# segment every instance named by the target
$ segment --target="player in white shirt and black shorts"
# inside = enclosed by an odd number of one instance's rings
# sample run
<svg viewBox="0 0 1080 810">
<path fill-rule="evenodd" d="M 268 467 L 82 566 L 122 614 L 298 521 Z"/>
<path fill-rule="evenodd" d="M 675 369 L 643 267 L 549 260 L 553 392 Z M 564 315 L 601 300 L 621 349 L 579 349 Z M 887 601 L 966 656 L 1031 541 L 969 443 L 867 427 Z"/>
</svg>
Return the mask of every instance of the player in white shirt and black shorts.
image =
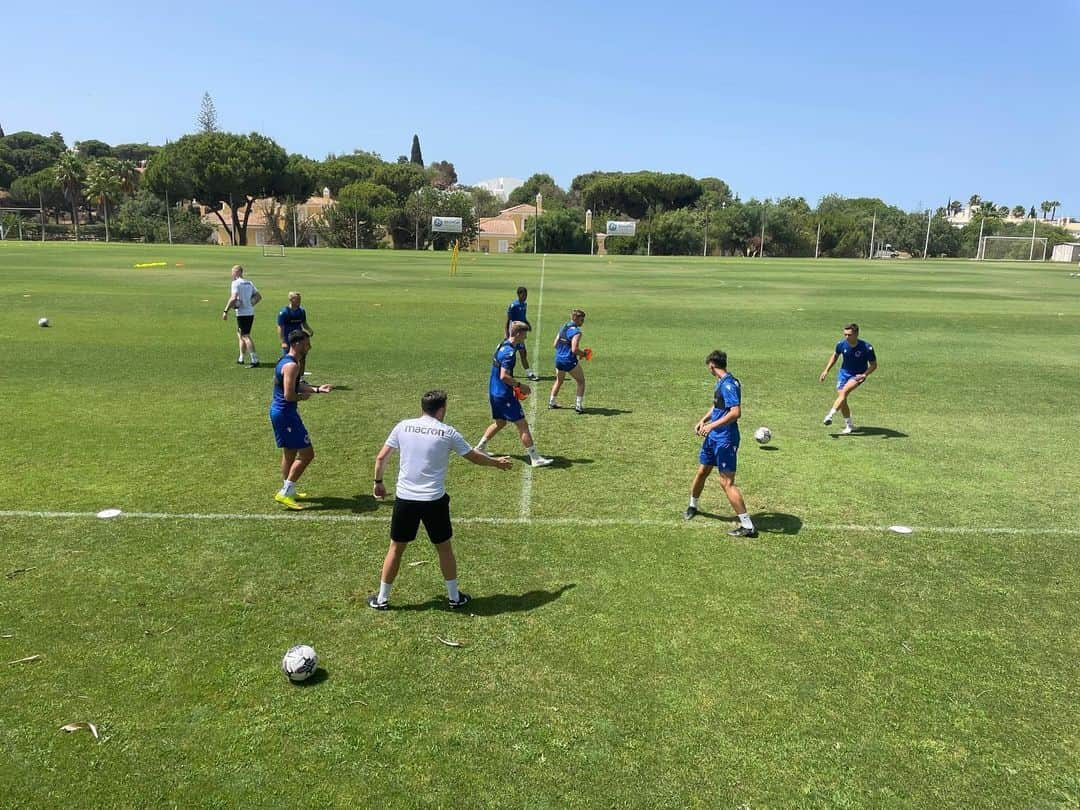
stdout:
<svg viewBox="0 0 1080 810">
<path fill-rule="evenodd" d="M 407 544 L 415 539 L 422 522 L 432 544 L 436 547 L 451 609 L 462 608 L 471 598 L 458 588 L 456 559 L 450 542 L 453 532 L 445 484 L 451 453 L 455 453 L 478 465 L 510 469 L 511 461 L 508 456 L 492 457 L 473 449 L 455 428 L 444 423 L 447 399 L 446 392 L 434 390 L 424 394 L 421 400 L 422 415 L 418 418 L 403 420 L 394 427 L 376 458 L 374 474 L 374 496 L 380 500 L 387 496 L 383 475 L 388 458 L 397 449 L 400 453 L 399 470 L 390 530 L 390 545 L 382 567 L 379 593 L 369 596 L 368 603 L 373 610 L 389 609 L 389 595 Z"/>
<path fill-rule="evenodd" d="M 222 320 L 227 320 L 230 308 L 236 308 L 237 331 L 239 346 L 238 364 L 243 364 L 245 350 L 249 355 L 249 368 L 258 368 L 259 361 L 251 332 L 254 319 L 254 308 L 263 298 L 254 284 L 243 276 L 244 270 L 242 266 L 236 264 L 231 271 L 230 297 L 222 314 Z"/>
</svg>

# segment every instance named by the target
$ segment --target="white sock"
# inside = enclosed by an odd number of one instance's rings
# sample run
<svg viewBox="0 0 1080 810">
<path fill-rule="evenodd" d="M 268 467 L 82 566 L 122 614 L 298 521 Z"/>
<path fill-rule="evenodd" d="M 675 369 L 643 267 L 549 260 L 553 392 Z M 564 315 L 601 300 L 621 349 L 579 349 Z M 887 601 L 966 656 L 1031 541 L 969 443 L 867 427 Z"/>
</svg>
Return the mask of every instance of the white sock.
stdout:
<svg viewBox="0 0 1080 810">
<path fill-rule="evenodd" d="M 380 603 L 384 603 L 388 601 L 390 593 L 392 587 L 392 583 L 380 582 L 379 592 L 376 600 Z"/>
<path fill-rule="evenodd" d="M 579 397 L 575 397 L 576 408 L 577 407 L 582 407 L 582 405 L 583 397 L 577 396 Z"/>
<path fill-rule="evenodd" d="M 844 417 L 846 426 L 851 427 L 853 426 L 852 418 L 850 417 Z"/>
<path fill-rule="evenodd" d="M 527 368 L 525 371 L 526 376 L 530 376 L 534 373 L 533 372 L 531 368 Z"/>
<path fill-rule="evenodd" d="M 486 446 L 487 440 L 486 438 L 481 438 L 481 440 L 476 444 L 474 449 L 479 451 L 483 451 Z"/>
<path fill-rule="evenodd" d="M 693 508 L 698 508 L 698 497 L 691 496 L 689 500 L 689 506 Z"/>
<path fill-rule="evenodd" d="M 242 363 L 244 359 L 244 355 L 242 351 L 239 355 L 237 363 Z"/>
<path fill-rule="evenodd" d="M 456 578 L 451 580 L 446 580 L 445 583 L 450 601 L 458 601 L 460 597 L 458 585 L 458 581 Z"/>
<path fill-rule="evenodd" d="M 753 523 L 748 513 L 745 513 L 737 515 L 741 525 L 745 528 L 749 529 L 753 529 L 754 527 Z"/>
<path fill-rule="evenodd" d="M 549 404 L 552 405 L 556 404 L 556 398 L 553 396 L 549 396 Z"/>
<path fill-rule="evenodd" d="M 252 352 L 250 355 L 251 362 L 254 363 L 258 363 L 259 361 L 256 353 Z"/>
<path fill-rule="evenodd" d="M 292 496 L 296 493 L 295 482 L 289 480 L 285 480 L 281 490 L 281 494 L 287 496 Z"/>
<path fill-rule="evenodd" d="M 534 445 L 526 448 L 526 451 L 530 458 L 530 459 L 534 459 L 540 457 Z"/>
<path fill-rule="evenodd" d="M 827 418 L 831 419 L 832 418 L 834 417 L 837 412 L 835 408 L 831 408 L 827 414 Z"/>
</svg>

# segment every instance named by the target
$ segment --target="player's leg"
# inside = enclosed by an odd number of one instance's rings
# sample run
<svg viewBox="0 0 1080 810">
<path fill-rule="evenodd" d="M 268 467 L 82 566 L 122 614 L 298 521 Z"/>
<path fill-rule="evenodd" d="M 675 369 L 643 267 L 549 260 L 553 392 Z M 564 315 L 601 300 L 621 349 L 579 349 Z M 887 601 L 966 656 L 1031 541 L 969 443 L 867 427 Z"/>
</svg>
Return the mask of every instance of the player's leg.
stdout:
<svg viewBox="0 0 1080 810">
<path fill-rule="evenodd" d="M 295 485 L 315 456 L 315 451 L 311 445 L 297 451 L 296 457 L 290 468 L 288 479 L 293 485 L 295 490 Z"/>
<path fill-rule="evenodd" d="M 275 500 L 290 509 L 299 510 L 305 508 L 296 501 L 297 493 L 294 469 L 306 452 L 310 452 L 308 459 L 301 467 L 301 471 L 314 455 L 306 429 L 296 412 L 271 410 L 270 417 L 277 445 L 282 449 L 281 471 L 283 483 L 281 488 L 275 495 Z"/>
<path fill-rule="evenodd" d="M 406 546 L 415 539 L 421 520 L 423 502 L 412 501 L 395 498 L 390 526 L 390 545 L 384 560 L 380 575 L 380 586 L 378 594 L 371 595 L 368 599 L 369 607 L 379 610 L 386 610 L 392 585 L 395 581 Z"/>
<path fill-rule="evenodd" d="M 431 541 L 435 546 L 438 555 L 440 570 L 443 576 L 447 592 L 449 608 L 454 609 L 459 608 L 470 602 L 470 597 L 458 589 L 457 565 L 451 542 L 453 532 L 450 518 L 449 505 L 450 500 L 449 495 L 445 494 L 441 499 L 425 504 L 423 523 Z"/>
<path fill-rule="evenodd" d="M 841 432 L 845 434 L 851 434 L 855 429 L 853 424 L 850 406 L 848 402 L 848 396 L 862 383 L 854 378 L 850 378 L 838 392 L 837 400 L 834 404 L 833 411 L 839 410 L 843 416 L 845 421 L 845 427 Z"/>
<path fill-rule="evenodd" d="M 740 526 L 730 531 L 729 535 L 738 536 L 757 537 L 757 532 L 749 515 L 741 492 L 735 483 L 736 471 L 737 447 L 726 447 L 717 451 L 718 462 L 717 469 L 721 485 L 729 502 L 736 513 L 740 522 Z"/>
<path fill-rule="evenodd" d="M 536 467 L 547 466 L 552 464 L 553 460 L 540 455 L 535 447 L 535 443 L 530 430 L 527 420 L 522 416 L 513 422 L 518 431 L 520 440 L 529 457 L 531 466 Z"/>
<path fill-rule="evenodd" d="M 531 381 L 536 381 L 540 378 L 538 376 L 531 367 L 529 363 L 526 345 L 524 343 L 518 346 L 518 353 L 527 378 Z"/>
<path fill-rule="evenodd" d="M 569 373 L 576 383 L 575 402 L 574 410 L 578 414 L 584 413 L 583 404 L 583 400 L 586 386 L 584 373 L 581 365 L 579 364 L 569 371 Z"/>
<path fill-rule="evenodd" d="M 699 500 L 704 488 L 707 479 L 713 469 L 713 465 L 704 461 L 700 461 L 698 469 L 692 481 L 689 504 L 684 513 L 684 519 L 689 520 L 698 515 Z M 705 452 L 703 447 L 702 456 Z"/>
<path fill-rule="evenodd" d="M 485 448 L 488 442 L 500 431 L 507 425 L 506 420 L 497 417 L 485 431 L 481 439 L 474 448 L 481 452 L 486 452 Z"/>
<path fill-rule="evenodd" d="M 247 341 L 249 356 L 251 361 L 249 367 L 253 368 L 259 366 L 259 361 L 256 348 L 252 337 L 250 331 L 245 337 Z"/>
<path fill-rule="evenodd" d="M 552 409 L 555 409 L 559 407 L 557 404 L 556 399 L 565 379 L 565 371 L 558 369 L 557 368 L 554 382 L 550 393 L 548 407 Z"/>
<path fill-rule="evenodd" d="M 290 448 L 282 448 L 281 474 L 283 482 L 287 480 L 294 461 L 295 461 L 298 450 Z"/>
<path fill-rule="evenodd" d="M 238 315 L 237 320 L 238 321 L 237 330 L 238 350 L 239 352 L 237 360 L 237 364 L 244 364 L 245 342 L 243 332 L 239 323 L 240 319 Z"/>
</svg>

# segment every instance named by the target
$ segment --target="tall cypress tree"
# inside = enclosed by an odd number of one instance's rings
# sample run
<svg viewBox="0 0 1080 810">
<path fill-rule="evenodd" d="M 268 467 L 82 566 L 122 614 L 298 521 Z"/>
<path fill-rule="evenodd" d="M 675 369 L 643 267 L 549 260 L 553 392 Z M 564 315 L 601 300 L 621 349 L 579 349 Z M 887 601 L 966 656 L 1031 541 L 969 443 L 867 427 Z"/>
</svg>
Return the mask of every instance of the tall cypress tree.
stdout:
<svg viewBox="0 0 1080 810">
<path fill-rule="evenodd" d="M 417 134 L 414 134 L 412 142 L 410 161 L 412 163 L 424 167 L 424 162 L 422 156 L 419 139 Z"/>
</svg>

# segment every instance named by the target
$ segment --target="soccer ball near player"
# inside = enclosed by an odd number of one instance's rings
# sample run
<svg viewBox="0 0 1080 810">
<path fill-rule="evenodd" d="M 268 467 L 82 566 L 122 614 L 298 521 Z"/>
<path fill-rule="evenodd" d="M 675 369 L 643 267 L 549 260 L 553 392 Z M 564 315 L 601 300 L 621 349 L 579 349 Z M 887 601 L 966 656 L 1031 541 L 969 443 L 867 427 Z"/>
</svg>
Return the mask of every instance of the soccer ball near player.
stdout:
<svg viewBox="0 0 1080 810">
<path fill-rule="evenodd" d="M 38 320 L 39 327 L 49 327 L 50 325 L 49 318 L 43 317 Z"/>
<path fill-rule="evenodd" d="M 772 431 L 767 427 L 762 426 L 757 429 L 754 434 L 754 439 L 760 444 L 766 444 L 772 439 Z"/>
<path fill-rule="evenodd" d="M 318 658 L 316 651 L 309 645 L 296 645 L 289 649 L 282 660 L 282 669 L 286 676 L 293 682 L 300 682 L 309 678 L 317 668 Z"/>
</svg>

